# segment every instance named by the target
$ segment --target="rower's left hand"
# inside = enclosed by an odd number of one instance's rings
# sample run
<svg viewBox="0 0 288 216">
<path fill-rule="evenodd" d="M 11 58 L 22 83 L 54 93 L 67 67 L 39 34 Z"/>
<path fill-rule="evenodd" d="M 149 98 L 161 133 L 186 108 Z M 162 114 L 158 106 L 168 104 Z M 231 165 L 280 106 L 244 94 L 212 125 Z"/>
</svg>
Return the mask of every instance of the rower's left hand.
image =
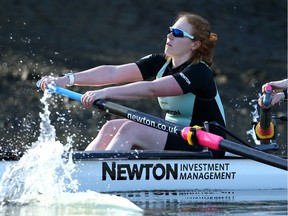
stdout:
<svg viewBox="0 0 288 216">
<path fill-rule="evenodd" d="M 100 99 L 98 98 L 97 97 L 96 91 L 87 91 L 86 93 L 82 95 L 81 99 L 81 103 L 87 108 L 93 107 L 92 106 L 95 100 Z"/>
<path fill-rule="evenodd" d="M 271 102 L 268 107 L 263 103 L 263 101 L 264 95 L 260 95 L 262 96 L 258 98 L 258 105 L 263 108 L 270 108 L 271 106 Z"/>
</svg>

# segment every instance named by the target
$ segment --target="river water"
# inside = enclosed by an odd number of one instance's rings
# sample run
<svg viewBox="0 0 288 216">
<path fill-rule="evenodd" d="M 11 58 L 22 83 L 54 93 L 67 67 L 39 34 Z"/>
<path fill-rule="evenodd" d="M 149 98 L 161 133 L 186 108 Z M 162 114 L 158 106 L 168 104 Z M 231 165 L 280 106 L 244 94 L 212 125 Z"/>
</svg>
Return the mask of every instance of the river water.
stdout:
<svg viewBox="0 0 288 216">
<path fill-rule="evenodd" d="M 111 194 L 104 194 L 91 191 L 81 192 L 78 191 L 78 182 L 71 177 L 75 169 L 71 156 L 71 141 L 67 139 L 67 144 L 64 145 L 56 140 L 55 129 L 51 124 L 49 117 L 50 113 L 48 107 L 47 98 L 52 96 L 46 91 L 41 101 L 44 105 L 43 112 L 39 114 L 41 119 L 40 130 L 40 135 L 38 139 L 19 161 L 15 162 L 2 162 L 0 172 L 3 173 L 0 183 L 0 215 L 30 216 L 49 215 L 142 215 L 256 215 L 287 215 L 287 190 L 259 191 L 223 191 L 219 190 L 171 191 L 138 192 Z M 68 155 L 68 160 L 64 161 L 62 157 L 64 153 Z M 4 169 L 3 163 L 7 163 Z"/>
</svg>

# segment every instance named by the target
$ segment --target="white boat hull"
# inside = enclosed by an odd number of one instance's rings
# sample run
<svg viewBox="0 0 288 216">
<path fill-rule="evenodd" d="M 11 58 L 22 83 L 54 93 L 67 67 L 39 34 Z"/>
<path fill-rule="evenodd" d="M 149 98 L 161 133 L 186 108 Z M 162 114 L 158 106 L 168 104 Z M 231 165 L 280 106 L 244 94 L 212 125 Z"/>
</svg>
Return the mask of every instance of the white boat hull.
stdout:
<svg viewBox="0 0 288 216">
<path fill-rule="evenodd" d="M 283 189 L 287 191 L 287 187 L 288 171 L 248 159 L 244 159 L 239 157 L 231 157 L 223 159 L 212 159 L 202 155 L 195 157 L 192 155 L 185 155 L 181 152 L 182 157 L 175 155 L 169 156 L 165 154 L 157 157 L 157 153 L 149 156 L 141 154 L 138 155 L 134 153 L 127 156 L 121 156 L 117 153 L 104 153 L 93 155 L 86 152 L 84 157 L 80 158 L 74 157 L 75 170 L 71 177 L 79 182 L 79 192 L 89 190 L 99 192 L 122 192 L 145 191 L 170 191 L 205 190 L 270 190 Z M 0 177 L 2 176 L 7 165 L 18 161 L 0 161 Z M 129 157 L 134 154 L 134 158 Z"/>
<path fill-rule="evenodd" d="M 219 160 L 211 159 L 134 159 L 130 160 L 126 159 L 106 159 L 104 160 L 85 160 L 76 162 L 77 172 L 74 173 L 73 177 L 78 180 L 80 185 L 79 189 L 82 191 L 90 190 L 102 192 L 131 191 L 177 190 L 197 190 L 213 189 L 220 190 L 224 189 L 235 190 L 242 190 L 287 189 L 287 171 L 247 159 L 223 159 Z"/>
</svg>

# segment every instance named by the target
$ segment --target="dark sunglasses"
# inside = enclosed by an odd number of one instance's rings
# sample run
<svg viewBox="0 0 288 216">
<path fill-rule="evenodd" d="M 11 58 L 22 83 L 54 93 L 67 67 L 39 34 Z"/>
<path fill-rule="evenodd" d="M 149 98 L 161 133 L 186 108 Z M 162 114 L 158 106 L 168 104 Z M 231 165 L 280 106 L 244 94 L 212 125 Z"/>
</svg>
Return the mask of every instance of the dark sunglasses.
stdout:
<svg viewBox="0 0 288 216">
<path fill-rule="evenodd" d="M 195 38 L 195 37 L 184 31 L 180 29 L 176 28 L 169 27 L 168 34 L 172 32 L 173 36 L 176 37 L 182 37 L 180 38 L 186 37 L 190 38 L 192 40 L 196 39 Z"/>
</svg>

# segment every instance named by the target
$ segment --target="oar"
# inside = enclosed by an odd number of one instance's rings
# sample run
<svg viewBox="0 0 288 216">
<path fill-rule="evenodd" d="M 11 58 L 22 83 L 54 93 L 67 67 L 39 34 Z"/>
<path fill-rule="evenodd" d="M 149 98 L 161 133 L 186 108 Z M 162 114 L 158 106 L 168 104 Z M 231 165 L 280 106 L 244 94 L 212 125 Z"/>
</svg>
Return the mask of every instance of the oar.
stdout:
<svg viewBox="0 0 288 216">
<path fill-rule="evenodd" d="M 275 127 L 272 121 L 271 120 L 271 107 L 269 107 L 272 99 L 271 96 L 272 90 L 272 86 L 268 85 L 267 85 L 264 90 L 263 100 L 262 101 L 265 106 L 260 108 L 260 121 L 259 123 L 255 125 L 255 133 L 257 137 L 257 139 L 264 141 L 273 139 L 274 137 L 275 139 Z"/>
<path fill-rule="evenodd" d="M 94 102 L 93 106 L 97 108 L 105 111 L 109 113 L 117 115 L 147 126 L 152 127 L 156 129 L 176 134 L 183 137 L 187 141 L 192 144 L 196 142 L 201 145 L 215 150 L 222 150 L 245 157 L 262 163 L 276 167 L 281 169 L 288 170 L 287 160 L 280 157 L 263 152 L 256 149 L 250 148 L 240 144 L 223 139 L 222 137 L 205 131 L 201 129 L 192 127 L 185 127 L 181 125 L 174 124 L 163 119 L 132 109 L 126 107 L 115 103 L 101 99 Z M 79 101 L 81 100 L 82 94 L 77 93 L 64 88 L 59 87 L 55 85 L 49 85 L 48 88 L 50 91 L 70 98 Z"/>
<path fill-rule="evenodd" d="M 212 158 L 212 156 L 211 152 L 207 151 L 198 152 L 180 151 L 170 151 L 164 150 L 160 151 L 146 150 L 139 150 L 123 151 L 119 151 L 115 152 L 114 150 L 98 150 L 96 151 L 79 151 L 73 152 L 72 157 L 75 160 L 99 159 L 107 158 L 128 159 L 150 159 L 148 158 L 167 159 L 187 158 L 192 159 L 190 158 L 197 159 L 203 159 Z"/>
</svg>

